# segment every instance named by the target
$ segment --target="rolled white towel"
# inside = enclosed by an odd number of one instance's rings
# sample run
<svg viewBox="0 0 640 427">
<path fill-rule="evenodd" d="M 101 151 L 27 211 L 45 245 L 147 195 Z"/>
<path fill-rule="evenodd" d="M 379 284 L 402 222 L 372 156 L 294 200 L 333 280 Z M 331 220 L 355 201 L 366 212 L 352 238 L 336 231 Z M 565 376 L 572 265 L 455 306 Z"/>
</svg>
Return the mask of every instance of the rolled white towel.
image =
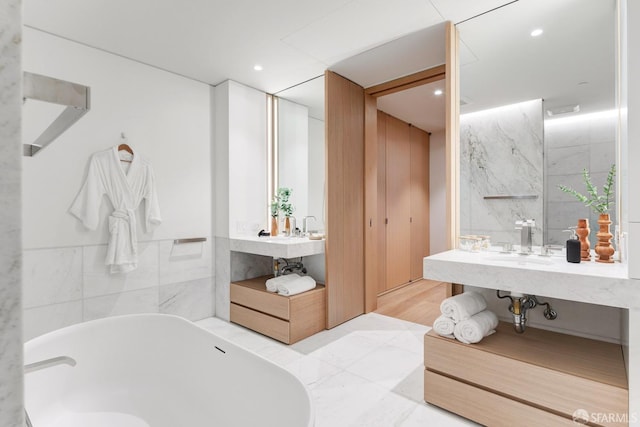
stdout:
<svg viewBox="0 0 640 427">
<path fill-rule="evenodd" d="M 446 316 L 442 315 L 435 319 L 433 325 L 433 329 L 438 335 L 443 336 L 449 338 L 454 338 L 453 334 L 455 326 L 455 322 L 450 318 Z"/>
<path fill-rule="evenodd" d="M 278 294 L 282 295 L 289 296 L 301 293 L 316 288 L 316 281 L 312 277 L 308 276 L 299 276 L 299 278 L 297 279 L 278 284 Z"/>
<path fill-rule="evenodd" d="M 498 318 L 494 312 L 486 310 L 472 316 L 471 318 L 456 324 L 454 330 L 454 335 L 456 339 L 466 344 L 476 343 L 480 341 L 485 337 L 495 333 L 495 329 L 498 325 Z"/>
<path fill-rule="evenodd" d="M 486 302 L 483 296 L 477 292 L 469 291 L 443 300 L 440 306 L 442 314 L 453 319 L 455 323 L 458 323 L 469 318 L 475 314 L 481 312 L 487 308 Z"/>
<path fill-rule="evenodd" d="M 288 282 L 300 278 L 301 276 L 295 273 L 279 276 L 267 280 L 265 284 L 266 284 L 267 291 L 272 292 L 277 292 L 277 288 L 279 284 Z"/>
</svg>

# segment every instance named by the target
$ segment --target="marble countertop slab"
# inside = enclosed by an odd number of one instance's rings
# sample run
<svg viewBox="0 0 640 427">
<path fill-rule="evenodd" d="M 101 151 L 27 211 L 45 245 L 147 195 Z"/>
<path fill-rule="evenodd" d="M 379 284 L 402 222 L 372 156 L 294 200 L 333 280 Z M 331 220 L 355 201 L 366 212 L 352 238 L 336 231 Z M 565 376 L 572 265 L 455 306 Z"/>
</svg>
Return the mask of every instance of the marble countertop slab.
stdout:
<svg viewBox="0 0 640 427">
<path fill-rule="evenodd" d="M 324 253 L 325 249 L 325 240 L 311 240 L 305 237 L 256 237 L 244 236 L 240 237 L 230 238 L 230 249 L 231 251 L 248 253 L 287 259 L 313 255 Z"/>
<path fill-rule="evenodd" d="M 423 263 L 423 277 L 428 279 L 486 288 L 503 290 L 608 306 L 627 308 L 640 308 L 640 280 L 629 279 L 627 265 L 619 263 L 603 264 L 594 261 L 575 264 L 566 262 L 564 255 L 560 256 L 544 257 L 536 255 L 520 255 L 516 253 L 503 253 L 490 251 L 482 252 L 469 252 L 456 249 L 425 257 Z"/>
</svg>

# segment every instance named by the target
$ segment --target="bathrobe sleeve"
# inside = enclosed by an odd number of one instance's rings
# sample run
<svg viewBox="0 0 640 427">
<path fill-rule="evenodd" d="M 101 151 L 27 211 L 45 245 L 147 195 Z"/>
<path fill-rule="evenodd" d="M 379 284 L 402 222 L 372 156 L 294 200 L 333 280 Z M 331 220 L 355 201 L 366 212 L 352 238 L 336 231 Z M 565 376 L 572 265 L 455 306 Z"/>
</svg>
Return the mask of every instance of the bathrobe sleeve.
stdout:
<svg viewBox="0 0 640 427">
<path fill-rule="evenodd" d="M 145 228 L 147 232 L 151 232 L 162 222 L 155 183 L 155 179 L 152 168 L 150 166 L 147 172 L 145 194 L 144 193 L 145 205 Z"/>
<path fill-rule="evenodd" d="M 99 220 L 99 211 L 102 198 L 106 191 L 98 161 L 94 155 L 90 161 L 86 179 L 82 187 L 75 200 L 70 208 L 69 212 L 78 218 L 87 229 L 96 230 Z"/>
</svg>

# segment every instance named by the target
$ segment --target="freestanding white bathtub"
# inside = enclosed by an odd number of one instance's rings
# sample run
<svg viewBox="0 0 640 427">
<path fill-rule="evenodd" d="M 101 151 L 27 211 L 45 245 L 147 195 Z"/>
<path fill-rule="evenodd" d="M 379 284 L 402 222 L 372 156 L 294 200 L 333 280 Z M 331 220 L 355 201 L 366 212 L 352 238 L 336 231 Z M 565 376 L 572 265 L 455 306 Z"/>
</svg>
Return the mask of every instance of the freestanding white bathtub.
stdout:
<svg viewBox="0 0 640 427">
<path fill-rule="evenodd" d="M 290 427 L 309 427 L 314 425 L 313 407 L 308 391 L 302 382 L 288 371 L 261 357 L 245 350 L 179 317 L 159 314 L 145 314 L 114 317 L 79 324 L 55 331 L 29 341 L 25 346 L 25 364 L 66 355 L 76 361 L 75 366 L 59 364 L 25 374 L 25 406 L 34 427 L 255 427 L 259 426 Z"/>
</svg>

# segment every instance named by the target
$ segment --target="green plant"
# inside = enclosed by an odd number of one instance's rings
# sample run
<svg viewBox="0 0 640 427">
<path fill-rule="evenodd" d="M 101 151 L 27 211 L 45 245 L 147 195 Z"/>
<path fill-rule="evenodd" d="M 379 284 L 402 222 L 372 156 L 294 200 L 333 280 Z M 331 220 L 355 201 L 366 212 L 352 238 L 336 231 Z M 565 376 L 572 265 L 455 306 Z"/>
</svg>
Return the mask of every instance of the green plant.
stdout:
<svg viewBox="0 0 640 427">
<path fill-rule="evenodd" d="M 588 196 L 581 193 L 570 187 L 558 185 L 559 190 L 572 195 L 582 202 L 586 207 L 590 207 L 595 213 L 602 214 L 606 214 L 614 203 L 613 196 L 613 189 L 616 170 L 615 169 L 615 164 L 612 164 L 607 176 L 603 189 L 604 194 L 600 195 L 598 193 L 597 187 L 592 183 L 589 171 L 585 168 L 583 171 L 583 177 L 586 187 Z"/>
<path fill-rule="evenodd" d="M 292 189 L 283 187 L 282 187 L 277 190 L 277 194 L 273 196 L 270 206 L 271 217 L 276 217 L 282 212 L 286 216 L 291 216 L 295 209 L 291 203 L 289 203 L 289 198 L 292 193 Z"/>
<path fill-rule="evenodd" d="M 289 198 L 292 193 L 292 189 L 282 187 L 278 189 L 277 196 L 279 203 L 278 209 L 286 216 L 291 216 L 295 209 L 293 205 L 289 202 Z"/>
<path fill-rule="evenodd" d="M 274 196 L 270 205 L 270 210 L 271 216 L 275 218 L 276 217 L 279 215 L 279 205 L 277 196 Z"/>
</svg>

